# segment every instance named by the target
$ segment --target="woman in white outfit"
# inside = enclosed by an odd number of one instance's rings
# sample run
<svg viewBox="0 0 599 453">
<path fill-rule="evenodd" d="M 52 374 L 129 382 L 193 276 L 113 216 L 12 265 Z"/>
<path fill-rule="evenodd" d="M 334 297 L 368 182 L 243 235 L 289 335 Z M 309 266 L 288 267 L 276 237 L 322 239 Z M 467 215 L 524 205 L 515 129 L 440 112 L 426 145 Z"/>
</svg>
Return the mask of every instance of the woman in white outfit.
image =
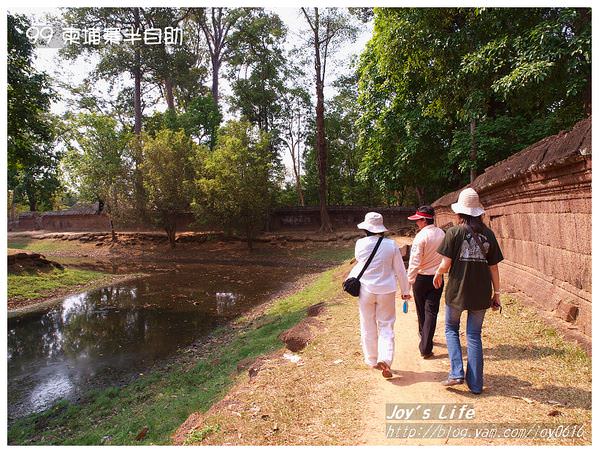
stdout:
<svg viewBox="0 0 599 453">
<path fill-rule="evenodd" d="M 381 370 L 384 377 L 392 378 L 391 368 L 394 352 L 394 324 L 396 316 L 395 301 L 398 279 L 403 300 L 410 298 L 410 286 L 408 282 L 406 271 L 399 248 L 394 239 L 384 238 L 370 264 L 360 279 L 359 310 L 360 314 L 361 340 L 365 363 L 374 368 Z M 358 224 L 358 228 L 366 231 L 366 237 L 360 239 L 356 242 L 355 251 L 356 264 L 347 277 L 356 277 L 360 273 L 380 238 L 388 230 L 384 227 L 382 214 L 374 212 L 369 212 L 362 223 Z"/>
</svg>

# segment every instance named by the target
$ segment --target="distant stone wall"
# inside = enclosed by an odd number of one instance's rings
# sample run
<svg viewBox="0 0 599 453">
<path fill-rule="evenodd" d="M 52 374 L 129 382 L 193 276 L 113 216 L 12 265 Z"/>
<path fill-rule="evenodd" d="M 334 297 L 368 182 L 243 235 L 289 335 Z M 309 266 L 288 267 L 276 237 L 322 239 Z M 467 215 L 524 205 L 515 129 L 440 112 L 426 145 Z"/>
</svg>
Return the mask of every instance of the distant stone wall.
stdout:
<svg viewBox="0 0 599 453">
<path fill-rule="evenodd" d="M 8 222 L 8 231 L 28 231 L 45 230 L 51 232 L 88 232 L 110 231 L 110 223 L 107 214 L 76 213 L 70 213 L 56 211 L 44 213 L 35 213 L 29 212 L 19 215 L 18 220 Z M 413 214 L 414 208 L 393 207 L 389 208 L 377 207 L 329 207 L 328 211 L 335 230 L 355 230 L 357 224 L 364 220 L 364 215 L 370 211 L 377 211 L 383 215 L 385 224 L 389 229 L 397 232 L 414 229 L 414 223 L 407 220 L 407 216 Z M 320 226 L 320 212 L 318 207 L 294 207 L 277 209 L 272 212 L 267 230 L 272 231 L 317 231 Z M 179 215 L 176 220 L 178 231 L 202 231 L 218 229 L 212 226 L 198 223 L 191 213 Z M 154 226 L 144 225 L 125 225 L 115 222 L 115 230 L 140 231 L 160 230 Z"/>
<path fill-rule="evenodd" d="M 591 290 L 592 286 L 591 239 L 591 182 L 592 178 L 591 139 L 591 117 L 574 126 L 571 131 L 548 137 L 488 169 L 469 186 L 477 190 L 486 212 L 483 219 L 496 234 L 505 258 L 500 267 L 502 286 L 525 294 L 546 315 L 550 315 L 568 336 L 573 337 L 589 350 L 591 342 Z M 437 214 L 437 225 L 444 226 L 455 223 L 457 218 L 449 206 L 457 200 L 460 190 L 446 195 L 433 203 Z"/>
<path fill-rule="evenodd" d="M 16 221 L 12 221 L 8 223 L 8 231 L 32 231 L 41 230 L 59 232 L 103 231 L 110 231 L 110 226 L 108 216 L 104 214 L 67 214 L 59 215 L 51 213 L 36 213 L 28 212 L 20 215 Z"/>
<path fill-rule="evenodd" d="M 336 207 L 332 206 L 327 209 L 334 229 L 339 230 L 349 230 L 356 229 L 356 225 L 364 220 L 364 217 L 367 212 L 374 211 L 381 213 L 383 216 L 385 226 L 389 229 L 396 231 L 415 227 L 413 222 L 408 221 L 407 217 L 415 212 L 413 208 L 396 207 Z M 299 230 L 314 231 L 319 229 L 320 225 L 320 211 L 318 207 L 292 207 L 290 208 L 282 208 L 274 210 L 271 216 L 270 228 L 274 231 L 287 230 Z"/>
</svg>

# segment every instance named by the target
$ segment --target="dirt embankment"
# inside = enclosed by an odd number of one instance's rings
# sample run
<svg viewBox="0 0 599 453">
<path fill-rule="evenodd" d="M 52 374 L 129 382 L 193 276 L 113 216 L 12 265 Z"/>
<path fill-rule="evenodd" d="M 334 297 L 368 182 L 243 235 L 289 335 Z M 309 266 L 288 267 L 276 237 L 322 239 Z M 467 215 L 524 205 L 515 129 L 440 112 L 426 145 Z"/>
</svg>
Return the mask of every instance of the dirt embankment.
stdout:
<svg viewBox="0 0 599 453">
<path fill-rule="evenodd" d="M 7 264 L 7 269 L 8 273 L 18 274 L 25 272 L 48 272 L 57 269 L 62 270 L 65 268 L 61 264 L 55 261 L 49 260 L 43 255 L 39 253 L 32 252 L 15 249 L 8 249 Z"/>
</svg>

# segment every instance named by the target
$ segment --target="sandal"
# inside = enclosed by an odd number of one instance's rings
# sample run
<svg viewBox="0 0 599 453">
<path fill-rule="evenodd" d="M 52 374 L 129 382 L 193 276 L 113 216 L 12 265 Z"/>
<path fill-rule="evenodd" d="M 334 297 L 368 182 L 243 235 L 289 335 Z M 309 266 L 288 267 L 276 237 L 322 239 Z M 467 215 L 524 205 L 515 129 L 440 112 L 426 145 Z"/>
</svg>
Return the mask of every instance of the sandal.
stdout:
<svg viewBox="0 0 599 453">
<path fill-rule="evenodd" d="M 387 379 L 391 378 L 394 376 L 393 375 L 389 366 L 389 365 L 384 362 L 378 362 L 376 366 L 377 369 L 382 370 L 382 376 Z"/>
</svg>

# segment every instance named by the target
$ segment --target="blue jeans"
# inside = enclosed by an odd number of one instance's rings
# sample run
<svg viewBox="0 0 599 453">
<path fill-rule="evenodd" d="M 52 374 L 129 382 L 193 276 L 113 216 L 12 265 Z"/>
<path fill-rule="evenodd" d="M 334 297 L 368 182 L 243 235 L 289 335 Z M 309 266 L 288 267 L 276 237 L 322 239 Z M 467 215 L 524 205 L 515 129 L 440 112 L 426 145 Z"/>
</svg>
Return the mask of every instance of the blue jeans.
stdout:
<svg viewBox="0 0 599 453">
<path fill-rule="evenodd" d="M 481 331 L 486 309 L 480 310 L 468 310 L 467 319 L 466 335 L 467 339 L 467 367 L 465 377 L 464 374 L 462 353 L 459 334 L 461 310 L 446 305 L 445 322 L 445 330 L 450 366 L 449 379 L 464 379 L 472 393 L 481 393 L 483 388 L 483 352 L 481 336 Z"/>
</svg>

